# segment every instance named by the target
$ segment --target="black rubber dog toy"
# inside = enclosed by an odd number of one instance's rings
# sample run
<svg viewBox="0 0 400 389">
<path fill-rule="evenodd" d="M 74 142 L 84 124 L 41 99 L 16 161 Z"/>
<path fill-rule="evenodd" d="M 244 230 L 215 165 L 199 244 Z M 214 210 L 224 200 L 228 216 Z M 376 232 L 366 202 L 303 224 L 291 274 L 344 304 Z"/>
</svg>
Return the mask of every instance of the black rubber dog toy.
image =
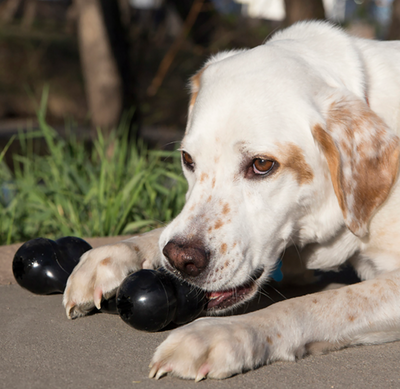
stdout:
<svg viewBox="0 0 400 389">
<path fill-rule="evenodd" d="M 198 317 L 206 304 L 205 293 L 200 289 L 196 288 L 168 273 L 163 269 L 156 270 L 141 270 L 128 276 L 123 282 L 117 292 L 117 297 L 102 301 L 101 311 L 109 313 L 119 313 L 121 317 L 126 323 L 139 330 L 156 331 L 163 329 L 172 321 L 176 324 L 183 324 L 191 321 Z M 20 286 L 34 293 L 44 295 L 64 292 L 68 278 L 79 261 L 82 254 L 92 248 L 86 241 L 75 237 L 64 237 L 55 241 L 42 238 L 33 239 L 21 246 L 14 256 L 13 265 L 14 276 Z"/>
<path fill-rule="evenodd" d="M 139 330 L 155 332 L 165 328 L 169 323 L 184 324 L 196 319 L 202 312 L 206 303 L 205 292 L 202 290 L 181 280 L 162 269 L 155 270 L 141 270 L 127 276 L 117 291 L 116 300 L 117 309 L 120 316 L 126 323 Z"/>
<path fill-rule="evenodd" d="M 86 241 L 76 237 L 64 237 L 55 241 L 43 238 L 39 238 L 28 241 L 21 246 L 16 253 L 13 260 L 13 274 L 18 284 L 22 287 L 36 294 L 45 295 L 64 292 L 68 278 L 74 268 L 78 263 L 82 254 L 92 248 Z"/>
</svg>

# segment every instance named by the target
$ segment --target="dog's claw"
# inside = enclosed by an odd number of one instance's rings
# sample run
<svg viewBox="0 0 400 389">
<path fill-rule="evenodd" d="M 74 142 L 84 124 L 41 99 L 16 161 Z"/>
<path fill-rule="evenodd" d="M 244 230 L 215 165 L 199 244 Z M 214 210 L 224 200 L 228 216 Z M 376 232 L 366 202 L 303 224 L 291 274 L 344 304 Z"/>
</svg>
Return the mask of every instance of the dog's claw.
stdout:
<svg viewBox="0 0 400 389">
<path fill-rule="evenodd" d="M 94 291 L 94 304 L 99 311 L 101 308 L 101 303 L 103 295 L 103 292 L 101 288 L 100 287 L 96 287 Z"/>
<path fill-rule="evenodd" d="M 162 369 L 158 370 L 157 375 L 156 373 L 155 379 L 158 380 L 162 377 L 167 374 L 168 371 L 164 370 L 166 369 L 160 368 Z"/>
<path fill-rule="evenodd" d="M 77 316 L 74 315 L 74 308 L 76 304 L 73 302 L 71 302 L 67 304 L 66 308 L 66 312 L 68 319 L 73 319 Z"/>
<path fill-rule="evenodd" d="M 169 372 L 173 371 L 172 370 L 172 367 L 168 365 L 162 366 L 161 367 L 161 363 L 157 363 L 153 365 L 149 374 L 149 378 L 154 378 L 157 380 L 158 380 Z"/>
<path fill-rule="evenodd" d="M 195 381 L 196 382 L 198 382 L 206 378 L 210 370 L 210 365 L 209 367 L 208 363 L 204 363 L 200 368 L 196 376 Z"/>
<path fill-rule="evenodd" d="M 69 320 L 70 319 L 75 319 L 84 316 L 93 309 L 93 303 L 88 302 L 81 304 L 77 304 L 76 302 L 72 301 L 65 305 L 66 310 L 66 314 Z"/>
<path fill-rule="evenodd" d="M 206 375 L 202 375 L 198 374 L 195 379 L 195 382 L 199 382 L 206 378 Z"/>
<path fill-rule="evenodd" d="M 149 366 L 151 369 L 149 374 L 149 378 L 154 378 L 155 374 L 156 374 L 159 367 L 159 364 L 152 364 L 152 362 Z"/>
</svg>

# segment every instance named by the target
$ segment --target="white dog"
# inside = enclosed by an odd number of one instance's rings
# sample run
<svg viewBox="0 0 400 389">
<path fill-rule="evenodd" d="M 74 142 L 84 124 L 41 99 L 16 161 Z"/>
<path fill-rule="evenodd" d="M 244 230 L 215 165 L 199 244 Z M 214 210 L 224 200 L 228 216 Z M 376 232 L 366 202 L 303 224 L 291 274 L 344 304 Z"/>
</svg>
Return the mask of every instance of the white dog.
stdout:
<svg viewBox="0 0 400 389">
<path fill-rule="evenodd" d="M 284 254 L 283 262 L 294 262 L 296 255 L 307 269 L 334 269 L 347 261 L 353 265 L 363 282 L 337 289 L 287 300 L 255 312 L 237 316 L 203 318 L 173 331 L 157 350 L 153 358 L 150 376 L 158 378 L 169 372 L 180 377 L 200 380 L 206 377 L 223 378 L 277 360 L 293 360 L 315 349 L 324 350 L 360 344 L 381 343 L 400 339 L 400 186 L 397 178 L 400 146 L 400 42 L 378 42 L 350 37 L 339 29 L 323 23 L 310 22 L 297 24 L 275 35 L 265 44 L 250 50 L 225 52 L 215 56 L 191 80 L 192 92 L 187 130 L 181 146 L 183 170 L 189 184 L 186 205 L 178 217 L 168 226 L 114 245 L 97 248 L 85 254 L 69 279 L 63 300 L 69 318 L 82 316 L 112 294 L 129 272 L 143 268 L 153 268 L 161 265 L 207 291 L 210 299 L 208 310 L 212 313 L 223 312 L 251 298 L 259 286 L 270 277 L 278 258 Z M 296 245 L 298 250 L 285 249 Z"/>
</svg>

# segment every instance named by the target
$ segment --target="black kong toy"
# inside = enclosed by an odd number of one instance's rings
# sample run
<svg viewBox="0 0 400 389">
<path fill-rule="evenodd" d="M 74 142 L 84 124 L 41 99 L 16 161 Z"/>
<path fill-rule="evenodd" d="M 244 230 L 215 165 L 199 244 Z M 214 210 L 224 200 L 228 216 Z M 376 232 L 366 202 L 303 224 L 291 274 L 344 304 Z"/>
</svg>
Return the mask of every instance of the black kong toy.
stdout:
<svg viewBox="0 0 400 389">
<path fill-rule="evenodd" d="M 206 303 L 205 293 L 200 289 L 194 287 L 168 273 L 163 269 L 155 270 L 141 270 L 128 276 L 123 282 L 117 292 L 116 298 L 102 301 L 102 311 L 113 313 L 117 311 L 126 323 L 139 330 L 152 331 L 157 331 L 164 328 L 172 321 L 176 324 L 182 324 L 192 321 L 200 315 Z M 13 265 L 14 276 L 20 286 L 36 294 L 44 294 L 63 293 L 69 276 L 79 261 L 82 254 L 92 248 L 86 241 L 75 237 L 64 237 L 55 241 L 42 238 L 33 239 L 21 246 L 14 256 Z"/>
<path fill-rule="evenodd" d="M 15 278 L 19 285 L 36 294 L 46 295 L 56 293 L 63 293 L 66 286 L 67 280 L 72 271 L 79 261 L 82 254 L 92 248 L 86 241 L 76 237 L 64 237 L 55 241 L 43 238 L 39 238 L 28 241 L 21 246 L 16 253 L 13 260 L 13 273 Z"/>
<path fill-rule="evenodd" d="M 161 268 L 155 271 L 153 270 L 141 270 L 127 276 L 117 291 L 116 302 L 118 312 L 121 318 L 128 324 L 137 329 L 147 331 L 157 331 L 162 329 L 172 322 L 176 324 L 185 324 L 197 318 L 203 310 L 206 303 L 205 293 L 204 291 L 177 278 Z"/>
</svg>

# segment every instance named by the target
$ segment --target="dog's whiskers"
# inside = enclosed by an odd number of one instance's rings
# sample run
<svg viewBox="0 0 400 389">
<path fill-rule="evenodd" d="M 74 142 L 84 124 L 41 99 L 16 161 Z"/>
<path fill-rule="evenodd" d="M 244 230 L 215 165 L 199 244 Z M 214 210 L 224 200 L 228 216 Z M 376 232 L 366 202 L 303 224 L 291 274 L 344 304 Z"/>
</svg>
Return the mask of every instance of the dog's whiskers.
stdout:
<svg viewBox="0 0 400 389">
<path fill-rule="evenodd" d="M 287 300 L 288 298 L 282 293 L 280 291 L 270 284 L 269 285 L 270 287 L 284 299 Z"/>
<path fill-rule="evenodd" d="M 164 148 L 171 145 L 175 144 L 179 144 L 182 142 L 179 140 L 177 141 L 171 141 L 167 143 L 162 146 Z"/>
</svg>

